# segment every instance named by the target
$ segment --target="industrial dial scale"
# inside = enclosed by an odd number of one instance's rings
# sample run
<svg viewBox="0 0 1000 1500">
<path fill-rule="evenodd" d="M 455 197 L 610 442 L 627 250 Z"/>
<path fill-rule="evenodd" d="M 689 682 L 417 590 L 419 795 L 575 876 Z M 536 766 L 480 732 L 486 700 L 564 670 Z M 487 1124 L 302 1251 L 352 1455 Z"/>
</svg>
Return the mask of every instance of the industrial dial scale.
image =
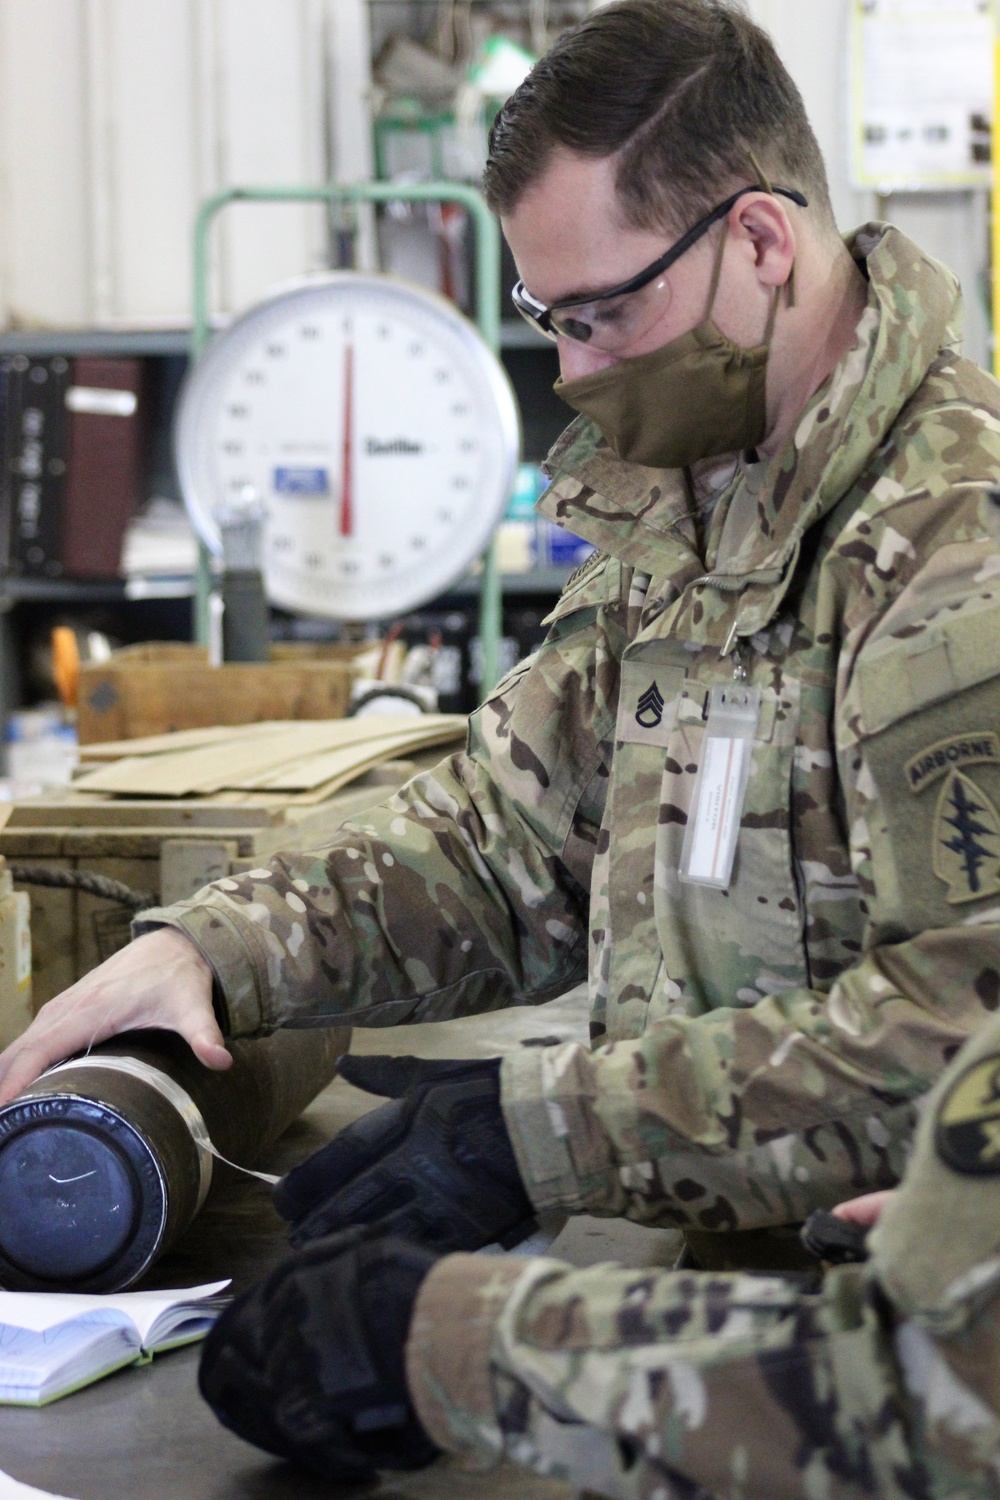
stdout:
<svg viewBox="0 0 1000 1500">
<path fill-rule="evenodd" d="M 521 442 L 517 403 L 499 359 L 499 232 L 479 194 L 460 184 L 375 184 L 348 187 L 231 189 L 206 201 L 198 217 L 195 238 L 194 364 L 183 393 L 174 437 L 182 492 L 200 543 L 196 631 L 206 641 L 212 558 L 222 550 L 217 510 L 252 499 L 264 512 L 263 584 L 272 604 L 349 623 L 395 618 L 439 595 L 483 556 L 480 617 L 484 693 L 496 680 L 501 617 L 500 589 L 490 541 L 514 485 Z M 303 279 L 262 300 L 209 340 L 207 277 L 209 229 L 220 209 L 235 201 L 310 202 L 450 201 L 466 207 L 475 228 L 477 329 L 446 299 L 390 276 L 344 271 Z"/>
</svg>

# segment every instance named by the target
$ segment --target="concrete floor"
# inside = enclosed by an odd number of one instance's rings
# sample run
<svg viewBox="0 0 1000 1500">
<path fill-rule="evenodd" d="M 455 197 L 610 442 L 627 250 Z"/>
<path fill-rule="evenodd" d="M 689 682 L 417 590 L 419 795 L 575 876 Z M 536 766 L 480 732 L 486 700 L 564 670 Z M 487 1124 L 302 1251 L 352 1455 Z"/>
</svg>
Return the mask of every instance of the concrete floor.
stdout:
<svg viewBox="0 0 1000 1500">
<path fill-rule="evenodd" d="M 273 1459 L 220 1428 L 196 1391 L 197 1348 L 162 1355 L 145 1367 L 125 1371 L 42 1410 L 0 1408 L 0 1467 L 21 1481 L 78 1500 L 254 1500 L 329 1500 L 330 1494 L 364 1494 L 367 1500 L 570 1500 L 571 1488 L 507 1465 L 486 1475 L 463 1471 L 444 1460 L 414 1476 L 389 1475 L 375 1487 L 336 1489 Z M 273 1211 L 265 1185 L 223 1169 L 201 1216 L 174 1251 L 158 1265 L 143 1285 L 186 1286 L 231 1275 L 238 1290 L 263 1276 L 287 1250 L 285 1226 Z M 586 999 L 581 990 L 546 1005 L 433 1025 L 354 1032 L 354 1052 L 486 1057 L 528 1043 L 586 1038 Z M 678 1249 L 678 1236 L 618 1222 L 575 1217 L 561 1228 L 550 1252 L 581 1266 L 612 1258 L 630 1265 L 671 1264 Z M 337 1079 L 271 1151 L 266 1169 L 279 1172 L 289 1168 L 378 1101 Z"/>
</svg>

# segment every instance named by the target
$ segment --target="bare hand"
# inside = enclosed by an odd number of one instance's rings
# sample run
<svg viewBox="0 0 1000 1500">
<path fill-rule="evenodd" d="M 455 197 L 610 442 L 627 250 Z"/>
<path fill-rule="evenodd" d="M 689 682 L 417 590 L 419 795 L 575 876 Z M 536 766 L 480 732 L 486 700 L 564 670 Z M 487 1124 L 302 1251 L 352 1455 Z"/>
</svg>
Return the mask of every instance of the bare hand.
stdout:
<svg viewBox="0 0 1000 1500">
<path fill-rule="evenodd" d="M 181 1034 L 204 1065 L 222 1071 L 232 1064 L 212 1007 L 212 971 L 194 944 L 177 929 L 161 928 L 140 937 L 43 1006 L 31 1026 L 0 1055 L 0 1104 L 6 1103 L 54 1063 L 121 1032 L 139 1028 L 165 1028 Z"/>
<path fill-rule="evenodd" d="M 892 1190 L 883 1190 L 858 1197 L 840 1204 L 833 1209 L 834 1214 L 846 1220 L 869 1227 L 873 1226 L 879 1219 L 892 1194 Z"/>
</svg>

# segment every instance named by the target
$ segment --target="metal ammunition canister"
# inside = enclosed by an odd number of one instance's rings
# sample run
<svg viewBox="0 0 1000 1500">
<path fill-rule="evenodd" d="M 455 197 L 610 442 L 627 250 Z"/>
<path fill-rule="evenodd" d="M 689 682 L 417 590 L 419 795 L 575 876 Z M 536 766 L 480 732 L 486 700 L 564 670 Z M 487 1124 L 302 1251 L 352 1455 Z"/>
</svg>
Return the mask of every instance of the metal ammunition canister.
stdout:
<svg viewBox="0 0 1000 1500">
<path fill-rule="evenodd" d="M 9 1289 L 110 1292 L 132 1285 L 190 1224 L 210 1189 L 214 1159 L 208 1142 L 228 1161 L 249 1168 L 334 1076 L 335 1061 L 350 1045 L 348 1029 L 281 1030 L 268 1038 L 231 1043 L 234 1065 L 222 1073 L 201 1066 L 185 1042 L 173 1033 L 153 1031 L 131 1032 L 54 1068 L 0 1110 L 0 1285 Z"/>
</svg>

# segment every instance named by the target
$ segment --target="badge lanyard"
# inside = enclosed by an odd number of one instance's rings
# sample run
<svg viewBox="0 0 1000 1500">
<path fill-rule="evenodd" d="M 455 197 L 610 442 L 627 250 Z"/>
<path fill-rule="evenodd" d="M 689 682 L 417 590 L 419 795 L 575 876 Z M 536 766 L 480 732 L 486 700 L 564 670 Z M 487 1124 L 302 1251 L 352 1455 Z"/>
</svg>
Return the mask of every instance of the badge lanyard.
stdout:
<svg viewBox="0 0 1000 1500">
<path fill-rule="evenodd" d="M 681 880 L 722 890 L 727 889 L 730 881 L 751 765 L 752 749 L 760 714 L 761 694 L 759 688 L 736 682 L 711 688 L 703 751 L 683 844 L 679 874 Z"/>
</svg>

